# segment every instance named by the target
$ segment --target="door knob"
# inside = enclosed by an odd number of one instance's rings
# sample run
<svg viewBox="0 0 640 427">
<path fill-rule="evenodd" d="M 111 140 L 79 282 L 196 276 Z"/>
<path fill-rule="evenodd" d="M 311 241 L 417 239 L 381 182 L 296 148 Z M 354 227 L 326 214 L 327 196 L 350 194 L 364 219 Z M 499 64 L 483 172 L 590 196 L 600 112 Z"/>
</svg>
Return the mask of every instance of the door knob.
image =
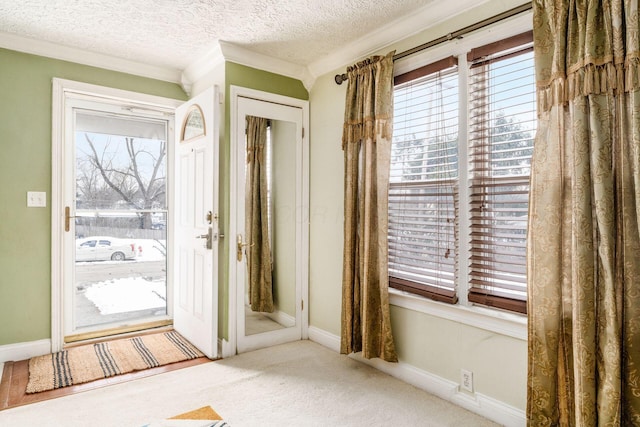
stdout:
<svg viewBox="0 0 640 427">
<path fill-rule="evenodd" d="M 240 262 L 242 261 L 243 252 L 243 248 L 246 247 L 251 247 L 254 245 L 247 243 L 243 243 L 243 238 L 241 234 L 238 234 L 237 239 L 237 261 Z"/>
<path fill-rule="evenodd" d="M 70 214 L 71 210 L 69 206 L 66 206 L 65 209 L 65 231 L 68 232 L 70 231 L 70 220 L 75 217 Z"/>
<path fill-rule="evenodd" d="M 208 249 L 212 249 L 212 243 L 214 239 L 212 226 L 211 228 L 210 226 L 207 233 L 205 234 L 200 235 L 196 236 L 196 238 L 201 239 L 206 239 L 206 248 Z"/>
</svg>

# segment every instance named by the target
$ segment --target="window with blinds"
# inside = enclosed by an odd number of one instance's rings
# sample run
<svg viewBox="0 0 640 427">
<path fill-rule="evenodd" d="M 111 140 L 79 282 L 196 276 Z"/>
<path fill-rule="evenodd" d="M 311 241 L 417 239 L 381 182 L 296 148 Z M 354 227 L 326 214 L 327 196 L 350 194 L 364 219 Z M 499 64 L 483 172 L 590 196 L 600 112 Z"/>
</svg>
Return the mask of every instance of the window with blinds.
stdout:
<svg viewBox="0 0 640 427">
<path fill-rule="evenodd" d="M 456 277 L 458 230 L 456 219 L 458 196 L 458 76 L 455 58 L 451 57 L 396 79 L 394 93 L 394 130 L 391 159 L 389 202 L 389 276 L 390 286 L 445 302 L 456 303 Z"/>
<path fill-rule="evenodd" d="M 455 56 L 396 77 L 394 92 L 394 119 L 389 198 L 389 285 L 393 287 L 444 302 L 456 303 L 459 295 L 466 295 L 468 302 L 524 313 L 526 309 L 526 239 L 530 167 L 536 123 L 535 92 L 532 33 L 528 32 L 508 39 L 473 49 L 467 54 L 468 72 L 460 76 Z M 459 105 L 459 84 L 467 91 L 467 105 Z M 465 222 L 460 222 L 460 212 L 464 213 Z M 459 129 L 459 123 L 466 123 L 467 128 Z M 461 259 L 461 243 L 465 258 Z"/>
<path fill-rule="evenodd" d="M 536 123 L 536 108 L 532 34 L 526 33 L 515 37 L 472 50 L 466 57 L 470 65 L 469 82 L 469 130 L 470 226 L 469 301 L 476 303 L 526 313 L 526 237 L 530 167 Z"/>
</svg>

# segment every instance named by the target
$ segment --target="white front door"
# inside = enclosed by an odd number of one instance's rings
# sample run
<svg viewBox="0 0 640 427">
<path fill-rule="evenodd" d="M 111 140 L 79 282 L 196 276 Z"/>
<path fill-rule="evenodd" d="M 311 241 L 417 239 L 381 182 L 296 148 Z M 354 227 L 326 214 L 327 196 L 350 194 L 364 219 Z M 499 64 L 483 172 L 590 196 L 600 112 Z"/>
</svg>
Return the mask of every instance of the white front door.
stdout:
<svg viewBox="0 0 640 427">
<path fill-rule="evenodd" d="M 218 152 L 218 88 L 210 88 L 176 109 L 176 139 L 174 181 L 175 185 L 173 234 L 174 254 L 174 328 L 203 352 L 209 359 L 218 357 L 217 349 L 218 265 Z"/>
</svg>

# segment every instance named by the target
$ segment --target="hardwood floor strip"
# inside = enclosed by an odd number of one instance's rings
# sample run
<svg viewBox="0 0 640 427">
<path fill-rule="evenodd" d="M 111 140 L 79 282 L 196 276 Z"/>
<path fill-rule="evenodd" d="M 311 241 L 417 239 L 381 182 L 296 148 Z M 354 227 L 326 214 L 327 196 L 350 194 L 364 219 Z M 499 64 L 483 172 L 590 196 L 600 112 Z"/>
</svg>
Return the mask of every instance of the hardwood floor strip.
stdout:
<svg viewBox="0 0 640 427">
<path fill-rule="evenodd" d="M 10 389 L 10 385 L 13 368 L 13 362 L 5 362 L 3 371 L 2 376 L 0 379 L 0 410 L 8 406 Z"/>
</svg>

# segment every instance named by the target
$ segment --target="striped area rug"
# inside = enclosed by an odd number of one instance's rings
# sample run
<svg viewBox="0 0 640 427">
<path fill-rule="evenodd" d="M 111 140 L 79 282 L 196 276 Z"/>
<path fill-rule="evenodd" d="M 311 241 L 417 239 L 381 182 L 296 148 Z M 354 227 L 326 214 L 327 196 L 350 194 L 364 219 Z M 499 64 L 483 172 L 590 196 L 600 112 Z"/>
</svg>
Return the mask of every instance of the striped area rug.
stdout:
<svg viewBox="0 0 640 427">
<path fill-rule="evenodd" d="M 175 331 L 167 332 L 76 347 L 56 353 L 36 357 L 29 359 L 29 380 L 27 386 L 26 393 L 35 393 L 59 388 L 155 367 L 181 361 L 193 359 L 204 356 L 201 352 Z"/>
</svg>

